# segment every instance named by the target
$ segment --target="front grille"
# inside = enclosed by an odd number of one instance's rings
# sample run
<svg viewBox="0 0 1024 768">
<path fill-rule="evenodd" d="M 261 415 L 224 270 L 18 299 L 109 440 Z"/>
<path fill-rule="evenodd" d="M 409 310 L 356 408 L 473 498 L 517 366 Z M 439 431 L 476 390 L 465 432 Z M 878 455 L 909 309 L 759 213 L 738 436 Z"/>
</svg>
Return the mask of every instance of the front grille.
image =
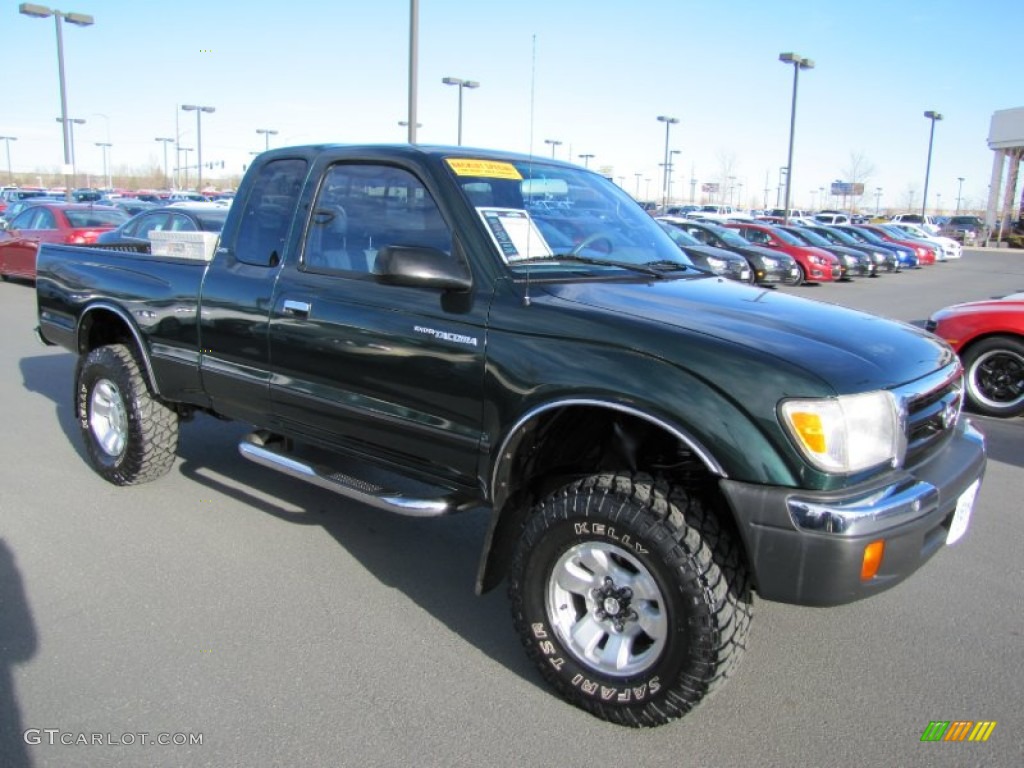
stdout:
<svg viewBox="0 0 1024 768">
<path fill-rule="evenodd" d="M 924 460 L 942 447 L 951 435 L 959 420 L 963 403 L 963 389 L 962 370 L 958 362 L 941 371 L 896 391 L 902 401 L 905 415 L 905 433 L 907 442 L 904 466 L 912 466 Z"/>
</svg>

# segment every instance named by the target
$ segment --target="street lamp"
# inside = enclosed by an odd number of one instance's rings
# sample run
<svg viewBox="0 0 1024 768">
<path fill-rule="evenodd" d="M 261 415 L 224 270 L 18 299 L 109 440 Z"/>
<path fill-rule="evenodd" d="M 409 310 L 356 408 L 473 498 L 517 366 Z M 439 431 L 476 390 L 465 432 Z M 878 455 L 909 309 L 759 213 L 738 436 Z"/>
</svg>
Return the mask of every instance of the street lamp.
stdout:
<svg viewBox="0 0 1024 768">
<path fill-rule="evenodd" d="M 203 112 L 212 113 L 216 110 L 211 106 L 202 106 L 189 104 L 180 106 L 183 111 L 195 111 L 197 118 L 197 178 L 197 192 L 202 193 L 202 152 L 201 129 L 201 115 Z"/>
<path fill-rule="evenodd" d="M 641 173 L 634 173 L 636 180 L 636 199 L 639 200 L 640 198 L 640 180 L 643 174 Z"/>
<path fill-rule="evenodd" d="M 272 129 L 260 129 L 256 129 L 256 134 L 263 134 L 265 137 L 265 150 L 269 150 L 269 135 L 277 135 L 279 131 Z"/>
<path fill-rule="evenodd" d="M 95 145 L 101 148 L 103 155 L 103 174 L 106 180 L 108 190 L 112 190 L 112 181 L 111 176 L 108 172 L 107 152 L 112 146 L 112 144 L 108 142 L 96 142 Z"/>
<path fill-rule="evenodd" d="M 876 187 L 875 193 L 876 199 L 876 218 L 879 214 L 880 208 L 880 199 L 883 189 L 880 187 Z"/>
<path fill-rule="evenodd" d="M 961 205 L 961 201 L 962 185 L 966 177 L 957 177 L 958 183 L 958 189 L 956 201 L 956 213 L 959 214 L 960 209 Z M 8 156 L 8 166 L 9 164 L 9 154 Z"/>
<path fill-rule="evenodd" d="M 555 157 L 555 153 L 556 147 L 564 143 L 560 140 L 546 139 L 543 141 L 547 144 L 551 145 L 552 156 L 553 160 Z"/>
<path fill-rule="evenodd" d="M 668 176 L 668 196 L 671 200 L 672 194 L 672 174 L 674 169 L 675 155 L 681 154 L 681 150 L 670 150 L 669 155 L 669 161 L 667 170 Z"/>
<path fill-rule="evenodd" d="M 168 171 L 167 148 L 169 143 L 174 143 L 175 139 L 167 137 L 156 137 L 155 140 L 163 143 L 164 165 L 165 182 L 169 189 L 171 185 Z"/>
<path fill-rule="evenodd" d="M 472 89 L 480 86 L 480 82 L 452 77 L 445 77 L 441 80 L 444 84 L 458 86 L 458 145 L 462 146 L 462 125 L 463 103 L 463 89 L 468 88 Z"/>
<path fill-rule="evenodd" d="M 182 170 L 180 158 L 181 152 L 185 153 L 185 164 L 183 168 L 185 172 L 184 184 L 182 188 L 188 190 L 188 176 L 189 164 L 188 153 L 194 150 L 193 148 L 187 147 L 183 147 L 179 145 L 177 151 L 179 159 L 178 177 L 180 182 L 180 170 Z"/>
<path fill-rule="evenodd" d="M 77 124 L 81 125 L 86 123 L 86 119 L 76 118 L 65 118 L 57 117 L 56 121 L 62 123 L 66 126 L 65 131 L 69 132 L 70 140 L 70 162 L 72 170 L 72 186 L 77 185 L 77 167 L 74 137 L 74 125 Z"/>
<path fill-rule="evenodd" d="M 0 136 L 0 140 L 5 141 L 6 145 L 6 154 L 9 182 L 13 185 L 14 182 L 10 154 L 10 141 L 17 141 L 17 137 L 9 136 Z"/>
<path fill-rule="evenodd" d="M 91 15 L 71 12 L 66 13 L 43 6 L 30 3 L 20 3 L 19 12 L 24 15 L 40 18 L 45 18 L 52 15 L 55 19 L 56 31 L 61 109 L 61 120 L 63 124 L 64 173 L 65 181 L 65 198 L 67 202 L 72 202 L 72 180 L 69 175 L 69 170 L 72 166 L 72 157 L 70 145 L 69 126 L 67 119 L 67 105 L 62 36 L 62 19 L 79 26 L 88 26 L 94 24 L 94 19 Z"/>
<path fill-rule="evenodd" d="M 589 167 L 589 160 L 596 156 L 591 153 L 585 153 L 583 154 L 579 154 L 578 157 L 584 160 L 585 169 Z"/>
<path fill-rule="evenodd" d="M 924 112 L 924 116 L 931 121 L 930 128 L 930 135 L 926 168 L 926 173 L 924 185 L 922 207 L 922 217 L 926 214 L 928 191 L 930 171 L 935 125 L 936 121 L 943 120 L 943 115 L 937 112 L 929 110 Z"/>
<path fill-rule="evenodd" d="M 679 119 L 674 117 L 659 115 L 657 120 L 666 124 L 665 146 L 664 151 L 663 194 L 662 206 L 667 207 L 669 170 L 669 135 L 671 124 L 679 124 Z"/>
<path fill-rule="evenodd" d="M 793 90 L 792 94 L 790 130 L 788 151 L 785 198 L 784 205 L 784 222 L 788 224 L 790 216 L 790 208 L 792 175 L 792 168 L 796 110 L 798 86 L 798 77 L 800 69 L 810 69 L 814 67 L 814 61 L 791 52 L 779 54 L 779 60 L 784 63 L 793 64 L 794 70 Z"/>
</svg>

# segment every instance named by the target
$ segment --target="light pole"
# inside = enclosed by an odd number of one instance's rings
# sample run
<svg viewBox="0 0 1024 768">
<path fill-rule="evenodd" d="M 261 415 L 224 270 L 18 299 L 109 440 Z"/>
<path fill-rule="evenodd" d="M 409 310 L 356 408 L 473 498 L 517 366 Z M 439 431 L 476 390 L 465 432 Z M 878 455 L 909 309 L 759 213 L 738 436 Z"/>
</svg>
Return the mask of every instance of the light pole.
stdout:
<svg viewBox="0 0 1024 768">
<path fill-rule="evenodd" d="M 188 190 L 188 176 L 189 164 L 188 153 L 194 150 L 192 148 L 179 146 L 177 150 L 179 157 L 179 181 L 180 179 L 180 170 L 183 170 L 180 166 L 180 154 L 185 152 L 185 164 L 183 168 L 185 172 L 184 184 L 182 188 Z"/>
<path fill-rule="evenodd" d="M 546 139 L 543 141 L 551 146 L 551 155 L 554 160 L 555 154 L 556 147 L 564 143 L 560 140 Z"/>
<path fill-rule="evenodd" d="M 957 177 L 958 183 L 958 189 L 956 201 L 956 214 L 959 214 L 960 209 L 961 205 L 961 199 L 962 187 L 965 177 Z M 8 166 L 9 164 L 9 155 L 8 157 Z"/>
<path fill-rule="evenodd" d="M 876 187 L 875 193 L 876 199 L 876 218 L 879 214 L 880 208 L 880 199 L 883 189 L 880 187 Z"/>
<path fill-rule="evenodd" d="M 656 120 L 665 123 L 666 127 L 664 155 L 663 192 L 662 207 L 667 205 L 668 192 L 669 166 L 669 137 L 671 124 L 679 124 L 679 119 L 674 117 L 659 115 Z"/>
<path fill-rule="evenodd" d="M 640 180 L 643 174 L 641 173 L 634 173 L 636 180 L 636 199 L 639 200 L 640 196 Z"/>
<path fill-rule="evenodd" d="M 442 82 L 447 85 L 453 85 L 458 87 L 458 138 L 457 142 L 458 146 L 462 146 L 462 126 L 463 104 L 463 89 L 468 88 L 472 89 L 480 87 L 480 82 L 452 77 L 443 77 Z"/>
<path fill-rule="evenodd" d="M 10 141 L 17 141 L 17 137 L 9 136 L 0 136 L 0 140 L 5 141 L 6 145 L 6 154 L 9 182 L 13 185 L 14 182 L 10 154 Z"/>
<path fill-rule="evenodd" d="M 584 164 L 585 168 L 589 168 L 589 160 L 596 155 L 589 153 L 578 154 L 578 158 L 584 159 Z"/>
<path fill-rule="evenodd" d="M 70 139 L 70 156 L 72 187 L 77 184 L 77 168 L 74 137 L 74 124 L 85 124 L 87 120 L 79 118 L 63 118 L 59 117 L 55 120 L 64 124 L 65 128 L 64 130 L 69 133 Z"/>
<path fill-rule="evenodd" d="M 174 143 L 175 139 L 167 137 L 156 137 L 155 140 L 159 142 L 163 143 L 164 167 L 165 182 L 170 189 L 170 179 L 168 171 L 167 148 L 169 143 Z"/>
<path fill-rule="evenodd" d="M 67 202 L 72 202 L 72 180 L 68 174 L 73 169 L 69 132 L 69 124 L 67 120 L 67 105 L 62 36 L 62 19 L 79 26 L 88 26 L 94 24 L 94 19 L 91 15 L 71 12 L 66 13 L 43 6 L 30 3 L 21 3 L 18 10 L 22 14 L 39 18 L 45 18 L 51 15 L 55 17 L 61 108 L 61 119 L 63 126 L 64 170 L 65 184 L 65 198 Z"/>
<path fill-rule="evenodd" d="M 183 111 L 195 111 L 197 118 L 197 145 L 196 149 L 197 153 L 197 190 L 201 195 L 202 189 L 202 151 L 201 128 L 201 116 L 202 112 L 211 113 L 215 112 L 215 108 L 211 106 L 204 106 L 189 104 L 180 106 Z"/>
<path fill-rule="evenodd" d="M 681 150 L 670 150 L 669 154 L 668 175 L 668 196 L 670 200 L 672 196 L 672 174 L 674 170 L 675 156 L 681 154 Z"/>
<path fill-rule="evenodd" d="M 269 139 L 270 135 L 277 135 L 279 131 L 272 129 L 262 129 L 256 129 L 256 134 L 263 134 L 265 137 L 265 151 L 269 149 Z"/>
<path fill-rule="evenodd" d="M 930 110 L 924 112 L 924 117 L 930 120 L 930 134 L 924 186 L 923 192 L 922 209 L 922 217 L 926 215 L 930 169 L 932 154 L 935 125 L 936 121 L 943 120 L 943 115 L 935 111 Z"/>
<path fill-rule="evenodd" d="M 784 179 L 788 174 L 788 169 L 785 167 L 779 167 L 779 180 L 777 190 L 776 207 L 781 206 L 781 194 L 784 187 Z"/>
<path fill-rule="evenodd" d="M 112 181 L 111 176 L 108 172 L 107 152 L 112 146 L 112 144 L 108 142 L 96 142 L 95 145 L 101 148 L 103 155 L 103 174 L 106 180 L 108 190 L 112 190 Z"/>
<path fill-rule="evenodd" d="M 792 168 L 798 86 L 798 77 L 800 69 L 810 69 L 814 67 L 814 61 L 791 52 L 779 54 L 779 60 L 784 63 L 793 65 L 794 71 L 789 142 L 788 151 L 785 198 L 784 207 L 784 222 L 788 224 L 790 216 L 790 208 L 792 173 Z"/>
</svg>

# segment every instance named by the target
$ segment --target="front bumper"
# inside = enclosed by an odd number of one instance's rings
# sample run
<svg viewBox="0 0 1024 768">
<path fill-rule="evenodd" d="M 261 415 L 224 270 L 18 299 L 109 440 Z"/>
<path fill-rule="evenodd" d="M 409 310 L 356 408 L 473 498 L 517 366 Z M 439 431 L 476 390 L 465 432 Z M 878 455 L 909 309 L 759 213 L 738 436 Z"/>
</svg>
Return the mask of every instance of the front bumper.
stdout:
<svg viewBox="0 0 1024 768">
<path fill-rule="evenodd" d="M 967 422 L 938 453 L 910 471 L 892 472 L 880 481 L 841 491 L 823 492 L 755 485 L 725 479 L 720 484 L 736 517 L 759 595 L 764 599 L 802 605 L 839 605 L 868 597 L 895 585 L 913 573 L 945 544 L 958 499 L 976 481 L 983 477 L 985 466 L 984 437 Z M 884 557 L 876 575 L 866 581 L 860 578 L 865 546 L 880 539 L 885 541 Z"/>
</svg>

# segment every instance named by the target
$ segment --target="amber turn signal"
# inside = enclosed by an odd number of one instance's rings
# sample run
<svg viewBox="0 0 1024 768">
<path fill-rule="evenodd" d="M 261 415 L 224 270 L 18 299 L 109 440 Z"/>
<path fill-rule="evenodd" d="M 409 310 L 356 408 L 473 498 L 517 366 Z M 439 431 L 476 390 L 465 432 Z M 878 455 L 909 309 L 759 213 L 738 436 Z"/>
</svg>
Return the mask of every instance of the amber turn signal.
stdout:
<svg viewBox="0 0 1024 768">
<path fill-rule="evenodd" d="M 865 547 L 862 561 L 861 578 L 864 581 L 870 580 L 877 574 L 883 559 L 885 547 L 885 540 L 877 540 L 870 543 Z"/>
</svg>

